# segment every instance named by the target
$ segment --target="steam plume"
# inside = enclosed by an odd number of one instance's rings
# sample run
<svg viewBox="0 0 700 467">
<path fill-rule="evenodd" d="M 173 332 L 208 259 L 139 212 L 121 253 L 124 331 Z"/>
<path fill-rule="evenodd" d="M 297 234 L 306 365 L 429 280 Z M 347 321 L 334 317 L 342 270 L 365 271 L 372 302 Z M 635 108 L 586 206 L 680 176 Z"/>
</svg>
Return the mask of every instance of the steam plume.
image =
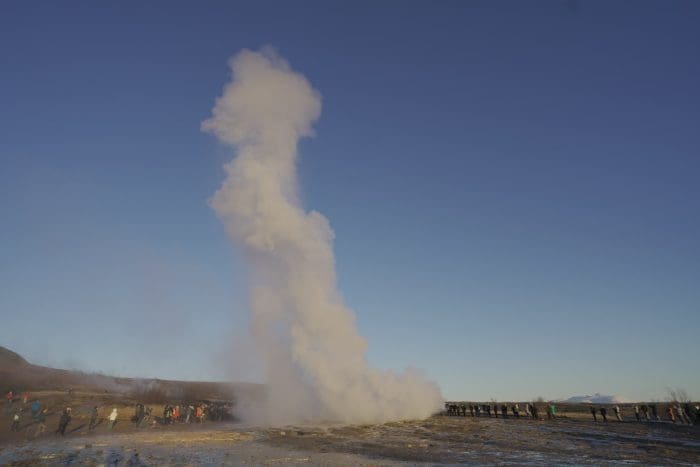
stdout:
<svg viewBox="0 0 700 467">
<path fill-rule="evenodd" d="M 215 104 L 212 115 L 201 127 L 237 149 L 237 157 L 225 165 L 227 176 L 222 186 L 211 199 L 211 205 L 226 227 L 228 234 L 246 255 L 251 275 L 251 328 L 256 347 L 266 365 L 268 394 L 265 415 L 268 422 L 294 422 L 308 420 L 367 422 L 427 417 L 440 408 L 442 398 L 438 387 L 424 378 L 420 372 L 409 369 L 402 373 L 382 372 L 369 367 L 365 358 L 367 343 L 358 333 L 353 312 L 344 305 L 337 290 L 332 245 L 334 234 L 326 218 L 316 211 L 305 212 L 298 198 L 296 168 L 296 146 L 301 137 L 312 135 L 312 125 L 321 113 L 321 97 L 303 76 L 296 72 L 270 48 L 256 52 L 244 50 L 231 59 L 232 78 Z"/>
</svg>

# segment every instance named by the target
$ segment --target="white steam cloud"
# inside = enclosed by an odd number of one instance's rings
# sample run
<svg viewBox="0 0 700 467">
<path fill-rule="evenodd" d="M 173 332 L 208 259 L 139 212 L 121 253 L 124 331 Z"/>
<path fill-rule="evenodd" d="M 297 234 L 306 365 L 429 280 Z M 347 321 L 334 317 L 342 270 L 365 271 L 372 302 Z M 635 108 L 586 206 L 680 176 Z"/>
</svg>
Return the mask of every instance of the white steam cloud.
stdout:
<svg viewBox="0 0 700 467">
<path fill-rule="evenodd" d="M 214 107 L 212 117 L 202 123 L 202 128 L 237 149 L 237 157 L 225 165 L 227 177 L 210 202 L 232 239 L 245 253 L 251 275 L 251 325 L 254 342 L 266 366 L 268 396 L 264 407 L 259 409 L 258 420 L 276 423 L 322 420 L 358 423 L 427 417 L 441 408 L 442 398 L 439 388 L 416 370 L 409 369 L 402 373 L 384 372 L 368 367 L 365 356 L 367 343 L 358 333 L 353 312 L 344 304 L 337 290 L 332 245 L 334 234 L 326 218 L 316 211 L 305 212 L 298 197 L 296 167 L 297 143 L 301 137 L 313 135 L 312 124 L 321 114 L 321 97 L 305 78 L 294 70 L 270 48 L 256 52 L 244 50 L 231 59 L 232 78 Z"/>
</svg>

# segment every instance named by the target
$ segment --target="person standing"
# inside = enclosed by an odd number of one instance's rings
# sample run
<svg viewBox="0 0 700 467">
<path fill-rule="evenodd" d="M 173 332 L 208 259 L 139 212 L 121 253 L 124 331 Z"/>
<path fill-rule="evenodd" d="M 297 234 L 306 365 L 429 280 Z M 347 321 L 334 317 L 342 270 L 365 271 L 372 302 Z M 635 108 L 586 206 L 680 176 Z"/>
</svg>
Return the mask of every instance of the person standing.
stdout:
<svg viewBox="0 0 700 467">
<path fill-rule="evenodd" d="M 667 408 L 667 415 L 669 420 L 675 424 L 676 422 L 675 417 L 673 412 L 673 408 L 670 404 Z"/>
<path fill-rule="evenodd" d="M 691 424 L 689 419 L 685 413 L 684 409 L 682 405 L 678 404 L 676 407 L 678 418 L 681 424 L 685 424 L 689 425 Z"/>
<path fill-rule="evenodd" d="M 88 428 L 90 432 L 91 431 L 97 426 L 98 416 L 98 407 L 94 406 L 91 411 L 90 419 Z"/>
<path fill-rule="evenodd" d="M 150 419 L 152 410 L 150 407 L 143 407 L 143 415 L 138 425 L 140 427 L 146 426 L 148 423 Z"/>
<path fill-rule="evenodd" d="M 646 421 L 649 421 L 649 410 L 647 405 L 645 404 L 644 404 L 639 408 L 641 409 L 641 413 L 643 417 Z"/>
<path fill-rule="evenodd" d="M 656 421 L 660 421 L 660 418 L 657 411 L 657 407 L 656 404 L 651 404 L 650 407 L 651 410 L 652 416 Z"/>
<path fill-rule="evenodd" d="M 41 411 L 41 404 L 38 399 L 35 399 L 31 405 L 31 409 L 32 417 L 35 418 L 38 416 Z"/>
<path fill-rule="evenodd" d="M 537 405 L 533 403 L 531 411 L 533 421 L 534 420 L 538 420 L 538 409 Z"/>
<path fill-rule="evenodd" d="M 141 422 L 142 422 L 145 415 L 145 408 L 143 404 L 139 403 L 137 403 L 135 407 L 134 417 L 132 419 L 133 423 L 137 426 L 141 426 Z"/>
<path fill-rule="evenodd" d="M 71 420 L 71 408 L 69 407 L 63 411 L 59 420 L 59 426 L 56 433 L 62 435 L 60 436 L 65 436 L 65 431 L 67 427 Z"/>
<path fill-rule="evenodd" d="M 36 418 L 37 418 L 37 428 L 34 436 L 35 438 L 44 433 L 46 429 L 46 425 L 47 409 L 43 409 L 38 415 Z"/>
<path fill-rule="evenodd" d="M 117 408 L 113 408 L 113 409 L 108 418 L 109 422 L 108 429 L 112 430 L 116 424 L 117 420 L 118 414 Z"/>
<path fill-rule="evenodd" d="M 607 424 L 607 409 L 604 407 L 600 407 L 600 413 L 605 424 L 606 422 Z"/>
<path fill-rule="evenodd" d="M 634 407 L 634 411 L 637 422 L 639 422 L 641 421 L 640 416 L 640 410 L 638 405 L 635 405 Z"/>
<path fill-rule="evenodd" d="M 504 403 L 501 407 L 501 410 L 502 416 L 504 419 L 508 417 L 507 413 L 508 411 L 507 405 L 505 404 Z"/>
<path fill-rule="evenodd" d="M 684 415 L 687 421 L 688 425 L 692 425 L 692 414 L 693 416 L 692 408 L 689 403 L 685 403 L 683 407 L 684 413 Z"/>
<path fill-rule="evenodd" d="M 621 422 L 622 421 L 620 409 L 618 405 L 615 405 L 614 408 L 614 410 L 617 420 Z"/>
<path fill-rule="evenodd" d="M 16 411 L 13 416 L 12 419 L 11 428 L 10 426 L 10 431 L 17 432 L 19 431 L 20 423 L 20 411 Z"/>
<path fill-rule="evenodd" d="M 591 405 L 590 408 L 590 412 L 592 415 L 595 423 L 596 421 L 597 423 L 597 411 L 595 406 Z"/>
</svg>

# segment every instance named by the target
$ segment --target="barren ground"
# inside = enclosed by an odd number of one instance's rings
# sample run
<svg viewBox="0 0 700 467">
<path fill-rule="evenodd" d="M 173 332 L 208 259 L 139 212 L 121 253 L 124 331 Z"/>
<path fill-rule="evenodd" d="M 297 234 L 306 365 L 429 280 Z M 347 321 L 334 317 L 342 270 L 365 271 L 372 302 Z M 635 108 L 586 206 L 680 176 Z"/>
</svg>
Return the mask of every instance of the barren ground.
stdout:
<svg viewBox="0 0 700 467">
<path fill-rule="evenodd" d="M 189 401 L 220 400 L 228 394 L 229 401 L 246 392 L 254 399 L 260 395 L 260 385 L 150 381 L 87 375 L 31 365 L 12 352 L 0 347 L 0 382 L 19 391 L 30 390 L 29 404 L 23 404 L 19 397 L 10 406 L 3 400 L 0 409 L 0 465 L 200 465 L 275 464 L 352 465 L 427 464 L 585 464 L 609 464 L 700 465 L 700 426 L 675 425 L 669 422 L 636 422 L 629 407 L 622 408 L 626 416 L 623 422 L 593 423 L 585 405 L 561 405 L 558 420 L 542 420 L 435 416 L 426 420 L 355 426 L 320 424 L 277 427 L 258 427 L 234 421 L 165 425 L 151 422 L 139 428 L 130 422 L 136 402 L 141 402 L 152 408 L 155 416 L 162 415 L 163 402 L 178 404 Z M 36 436 L 37 423 L 31 418 L 29 406 L 37 398 L 48 411 L 46 433 Z M 64 438 L 55 434 L 60 411 L 71 406 L 73 417 Z M 98 406 L 101 422 L 92 432 L 88 430 L 89 413 L 92 406 Z M 108 429 L 104 420 L 114 406 L 119 410 L 118 422 L 113 430 Z M 20 431 L 10 432 L 11 418 L 21 409 Z"/>
<path fill-rule="evenodd" d="M 27 434 L 4 436 L 0 443 L 0 464 L 19 465 L 54 464 L 105 465 L 224 464 L 282 464 L 385 465 L 397 463 L 524 464 L 604 464 L 627 463 L 678 465 L 700 464 L 700 432 L 697 427 L 677 426 L 667 423 L 612 422 L 605 424 L 577 418 L 548 421 L 436 416 L 426 420 L 357 426 L 307 425 L 266 428 L 249 426 L 242 423 L 213 423 L 137 428 L 124 419 L 113 432 L 102 425 L 90 434 L 79 419 L 68 429 L 73 431 L 63 438 L 51 433 L 33 439 Z M 56 430 L 52 423 L 47 430 Z"/>
</svg>

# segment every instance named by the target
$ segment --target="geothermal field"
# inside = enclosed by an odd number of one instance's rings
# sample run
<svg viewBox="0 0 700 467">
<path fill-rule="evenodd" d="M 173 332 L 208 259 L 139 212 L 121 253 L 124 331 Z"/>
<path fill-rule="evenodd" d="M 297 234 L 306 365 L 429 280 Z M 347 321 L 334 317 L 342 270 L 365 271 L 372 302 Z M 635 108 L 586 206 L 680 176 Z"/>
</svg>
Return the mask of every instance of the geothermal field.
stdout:
<svg viewBox="0 0 700 467">
<path fill-rule="evenodd" d="M 0 31 L 3 52 L 0 129 L 0 465 L 618 465 L 700 465 L 700 380 L 697 373 L 700 265 L 699 21 L 700 2 L 455 1 L 429 2 L 24 2 L 3 3 Z"/>
<path fill-rule="evenodd" d="M 108 429 L 103 419 L 92 432 L 87 429 L 89 408 L 93 404 L 106 404 L 105 394 L 77 391 L 69 399 L 53 391 L 41 391 L 35 395 L 48 402 L 52 413 L 48 420 L 47 433 L 34 438 L 35 422 L 23 421 L 19 433 L 10 433 L 6 424 L 0 431 L 0 465 L 215 465 L 229 464 L 301 465 L 370 465 L 458 463 L 472 465 L 497 464 L 534 465 L 551 464 L 590 465 L 635 463 L 659 465 L 696 465 L 700 460 L 700 433 L 695 426 L 680 426 L 667 422 L 637 423 L 629 413 L 623 422 L 596 423 L 573 410 L 554 421 L 542 420 L 451 417 L 439 414 L 425 419 L 360 425 L 324 423 L 304 423 L 274 426 L 258 426 L 235 420 L 198 423 L 177 422 L 170 425 L 154 424 L 138 427 L 129 420 L 134 413 L 134 400 L 110 395 L 110 404 L 100 405 L 105 417 L 114 406 L 121 412 L 114 429 Z M 58 421 L 58 410 L 65 404 L 71 404 L 75 415 L 64 436 L 54 434 Z M 163 405 L 154 404 L 152 408 L 160 409 Z"/>
<path fill-rule="evenodd" d="M 632 404 L 621 404 L 622 422 L 614 419 L 612 407 L 608 404 L 609 422 L 592 421 L 588 404 L 559 404 L 555 420 L 548 420 L 543 416 L 545 404 L 539 402 L 540 416 L 537 420 L 525 418 L 476 416 L 449 416 L 441 411 L 424 418 L 378 423 L 323 422 L 310 420 L 293 423 L 251 423 L 240 418 L 264 406 L 265 390 L 261 385 L 217 383 L 191 383 L 174 381 L 116 378 L 41 367 L 30 364 L 12 352 L 3 349 L 0 353 L 0 379 L 17 392 L 11 406 L 5 399 L 1 412 L 4 424 L 0 425 L 0 465 L 191 465 L 252 464 L 279 465 L 294 464 L 327 465 L 454 464 L 522 464 L 529 465 L 558 464 L 589 465 L 635 463 L 661 465 L 692 465 L 700 463 L 700 427 L 660 420 L 636 422 Z M 164 409 L 167 405 L 220 407 L 224 410 L 200 422 L 194 419 L 187 421 L 184 415 L 170 421 L 165 418 Z M 44 432 L 36 434 L 40 422 L 30 413 L 33 401 L 38 401 L 47 412 Z M 56 434 L 62 410 L 71 407 L 72 416 L 63 436 Z M 143 404 L 152 414 L 140 422 L 136 420 L 137 404 Z M 17 431 L 11 431 L 10 421 L 15 413 L 21 414 Z M 116 407 L 118 414 L 115 425 L 109 429 L 109 415 Z M 98 407 L 97 425 L 90 429 L 91 411 Z"/>
</svg>

